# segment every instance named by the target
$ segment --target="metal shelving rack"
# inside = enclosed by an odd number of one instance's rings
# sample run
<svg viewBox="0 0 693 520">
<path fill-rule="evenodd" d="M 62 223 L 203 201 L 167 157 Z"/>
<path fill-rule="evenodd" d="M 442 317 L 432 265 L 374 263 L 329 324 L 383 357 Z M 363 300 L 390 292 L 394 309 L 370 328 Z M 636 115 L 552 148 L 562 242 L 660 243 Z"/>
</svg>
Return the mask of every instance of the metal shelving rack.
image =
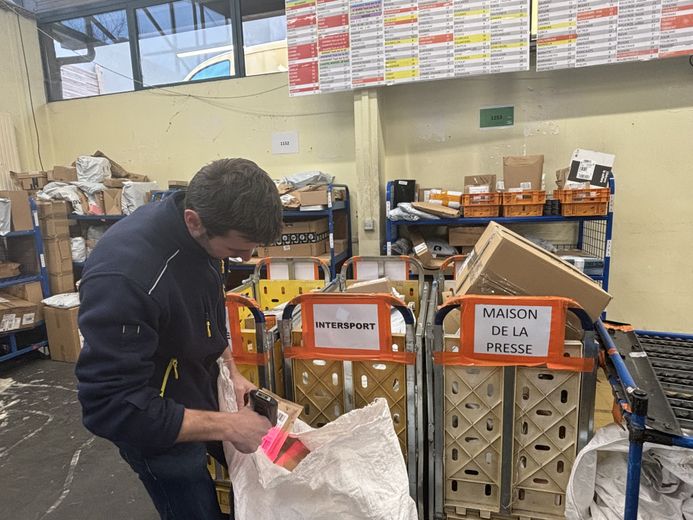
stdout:
<svg viewBox="0 0 693 520">
<path fill-rule="evenodd" d="M 306 220 L 312 218 L 317 218 L 328 217 L 329 245 L 329 262 L 332 280 L 336 277 L 338 265 L 348 258 L 352 257 L 352 239 L 350 197 L 349 188 L 343 184 L 328 184 L 327 187 L 328 194 L 327 198 L 328 202 L 326 209 L 313 211 L 287 210 L 283 210 L 283 218 L 290 221 L 295 220 Z M 347 223 L 347 246 L 345 251 L 335 255 L 335 239 L 334 235 L 335 229 L 335 213 L 345 212 Z M 229 264 L 229 269 L 235 270 L 244 269 L 254 269 L 255 264 L 251 262 L 241 264 L 235 263 Z M 343 188 L 345 191 L 345 200 L 341 201 L 335 201 L 333 197 L 333 188 Z"/>
<path fill-rule="evenodd" d="M 71 213 L 68 218 L 75 221 L 96 224 L 100 223 L 103 224 L 111 225 L 127 216 L 128 215 L 82 215 L 74 213 Z M 81 271 L 84 267 L 85 262 L 77 262 L 73 261 L 73 268 Z"/>
<path fill-rule="evenodd" d="M 570 217 L 556 216 L 516 217 L 468 218 L 463 217 L 451 219 L 442 218 L 434 220 L 405 221 L 401 220 L 393 221 L 388 218 L 386 222 L 386 250 L 389 257 L 392 253 L 392 244 L 398 239 L 398 227 L 419 226 L 473 226 L 486 225 L 493 221 L 503 225 L 527 223 L 538 224 L 561 223 L 575 223 L 578 227 L 577 239 L 575 244 L 561 244 L 561 246 L 579 249 L 604 261 L 604 267 L 602 275 L 594 275 L 590 277 L 601 284 L 602 288 L 608 291 L 611 262 L 611 249 L 613 226 L 613 206 L 615 194 L 615 181 L 612 175 L 610 182 L 610 198 L 607 215 L 599 216 Z M 386 195 L 386 210 L 388 215 L 392 205 L 392 195 L 393 181 L 388 181 Z"/>
<path fill-rule="evenodd" d="M 37 208 L 33 198 L 28 198 L 31 210 L 33 229 L 29 230 L 11 232 L 1 236 L 5 240 L 18 237 L 33 236 L 38 269 L 39 273 L 0 279 L 0 289 L 35 282 L 40 282 L 44 298 L 51 296 L 42 237 L 39 222 Z M 0 363 L 23 355 L 36 350 L 47 347 L 48 343 L 43 333 L 41 340 L 23 343 L 20 335 L 45 326 L 43 321 L 34 324 L 34 328 L 15 331 L 0 332 L 0 341 L 9 340 L 9 352 L 0 355 Z"/>
</svg>

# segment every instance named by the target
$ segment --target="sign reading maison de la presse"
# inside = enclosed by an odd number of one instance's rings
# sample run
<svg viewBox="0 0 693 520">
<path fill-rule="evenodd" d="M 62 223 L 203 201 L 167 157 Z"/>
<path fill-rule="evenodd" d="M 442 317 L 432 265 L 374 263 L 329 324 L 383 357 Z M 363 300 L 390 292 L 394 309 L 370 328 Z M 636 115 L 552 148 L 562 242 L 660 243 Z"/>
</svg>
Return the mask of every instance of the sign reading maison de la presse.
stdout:
<svg viewBox="0 0 693 520">
<path fill-rule="evenodd" d="M 477 304 L 474 310 L 474 354 L 481 354 L 538 357 L 548 357 L 551 328 L 552 307 L 545 306 L 499 305 Z"/>
</svg>

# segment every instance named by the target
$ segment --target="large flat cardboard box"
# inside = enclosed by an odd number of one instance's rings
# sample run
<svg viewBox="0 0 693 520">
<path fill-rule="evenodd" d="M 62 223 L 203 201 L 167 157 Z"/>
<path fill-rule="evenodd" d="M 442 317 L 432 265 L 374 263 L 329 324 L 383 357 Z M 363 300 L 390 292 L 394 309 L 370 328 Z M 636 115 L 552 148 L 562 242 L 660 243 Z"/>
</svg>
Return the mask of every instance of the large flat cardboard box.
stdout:
<svg viewBox="0 0 693 520">
<path fill-rule="evenodd" d="M 36 321 L 43 321 L 43 306 L 41 302 L 44 298 L 42 288 L 40 282 L 33 282 L 24 284 L 12 286 L 5 289 L 0 294 L 1 298 L 3 293 L 5 293 L 30 302 L 37 306 L 36 317 Z"/>
<path fill-rule="evenodd" d="M 74 292 L 75 290 L 74 275 L 71 269 L 69 272 L 59 273 L 49 273 L 49 282 L 51 293 L 52 295 Z"/>
<path fill-rule="evenodd" d="M 299 201 L 301 206 L 309 206 L 328 205 L 328 191 L 326 186 L 315 189 L 308 187 L 291 192 Z M 333 188 L 332 193 L 333 201 L 344 200 L 345 196 L 345 191 L 340 188 Z"/>
<path fill-rule="evenodd" d="M 53 170 L 48 173 L 48 180 L 51 182 L 55 181 L 60 182 L 74 182 L 78 180 L 76 167 L 68 166 L 70 167 L 62 166 L 54 166 Z"/>
<path fill-rule="evenodd" d="M 36 304 L 6 293 L 0 296 L 0 332 L 33 328 L 36 323 L 37 306 Z"/>
<path fill-rule="evenodd" d="M 20 231 L 31 230 L 33 229 L 33 225 L 30 206 L 29 204 L 28 193 L 24 191 L 18 191 L 0 190 L 0 198 L 5 198 L 11 200 L 12 231 Z"/>
<path fill-rule="evenodd" d="M 456 218 L 460 216 L 460 210 L 442 205 L 437 204 L 429 202 L 415 202 L 411 204 L 415 209 L 443 218 Z"/>
<path fill-rule="evenodd" d="M 467 247 L 474 246 L 483 233 L 485 229 L 484 227 L 450 227 L 448 231 L 448 241 L 451 246 L 458 247 Z"/>
<path fill-rule="evenodd" d="M 505 190 L 515 189 L 542 190 L 542 182 L 544 159 L 544 155 L 532 155 L 530 156 L 511 156 L 503 158 L 503 177 Z"/>
<path fill-rule="evenodd" d="M 72 271 L 72 261 L 71 242 L 69 238 L 57 238 L 55 239 L 49 239 L 44 241 L 44 251 L 46 258 L 47 267 L 50 274 L 56 274 L 70 272 Z"/>
<path fill-rule="evenodd" d="M 46 325 L 47 329 L 49 349 L 52 359 L 57 361 L 72 362 L 76 362 L 79 356 L 82 346 L 82 341 L 78 327 L 78 317 L 79 307 L 74 307 L 66 309 L 55 308 L 46 306 L 44 310 Z"/>
<path fill-rule="evenodd" d="M 597 319 L 611 300 L 611 296 L 590 278 L 552 254 L 499 224 L 491 222 L 476 244 L 470 259 L 459 274 L 456 289 L 456 294 L 489 294 L 543 296 L 560 296 L 573 299 L 586 311 L 593 320 Z"/>
<path fill-rule="evenodd" d="M 326 252 L 328 247 L 328 222 L 326 218 L 301 221 L 284 222 L 280 239 L 266 247 L 259 248 L 259 256 L 289 257 L 294 256 L 318 256 Z"/>
</svg>

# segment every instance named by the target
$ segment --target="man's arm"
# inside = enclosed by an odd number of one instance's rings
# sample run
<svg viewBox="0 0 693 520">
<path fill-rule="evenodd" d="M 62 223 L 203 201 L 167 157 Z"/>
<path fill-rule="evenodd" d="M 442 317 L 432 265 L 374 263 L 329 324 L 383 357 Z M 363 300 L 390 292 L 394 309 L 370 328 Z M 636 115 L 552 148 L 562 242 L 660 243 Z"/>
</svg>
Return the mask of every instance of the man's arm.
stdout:
<svg viewBox="0 0 693 520">
<path fill-rule="evenodd" d="M 176 442 L 186 442 L 215 440 L 230 441 L 239 452 L 246 453 L 252 453 L 256 451 L 263 438 L 271 427 L 269 420 L 244 406 L 238 413 L 214 412 L 185 409 L 182 425 Z"/>
</svg>

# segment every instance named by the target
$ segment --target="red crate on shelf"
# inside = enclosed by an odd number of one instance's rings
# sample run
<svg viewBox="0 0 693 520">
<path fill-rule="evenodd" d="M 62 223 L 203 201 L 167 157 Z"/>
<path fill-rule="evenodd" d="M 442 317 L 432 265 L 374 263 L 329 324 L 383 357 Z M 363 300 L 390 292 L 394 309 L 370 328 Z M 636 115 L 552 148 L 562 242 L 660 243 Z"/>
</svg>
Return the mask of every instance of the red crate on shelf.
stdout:
<svg viewBox="0 0 693 520">
<path fill-rule="evenodd" d="M 554 190 L 554 197 L 561 201 L 561 212 L 563 216 L 593 216 L 606 215 L 608 211 L 610 192 L 609 188 L 591 188 L 587 189 Z"/>
</svg>

